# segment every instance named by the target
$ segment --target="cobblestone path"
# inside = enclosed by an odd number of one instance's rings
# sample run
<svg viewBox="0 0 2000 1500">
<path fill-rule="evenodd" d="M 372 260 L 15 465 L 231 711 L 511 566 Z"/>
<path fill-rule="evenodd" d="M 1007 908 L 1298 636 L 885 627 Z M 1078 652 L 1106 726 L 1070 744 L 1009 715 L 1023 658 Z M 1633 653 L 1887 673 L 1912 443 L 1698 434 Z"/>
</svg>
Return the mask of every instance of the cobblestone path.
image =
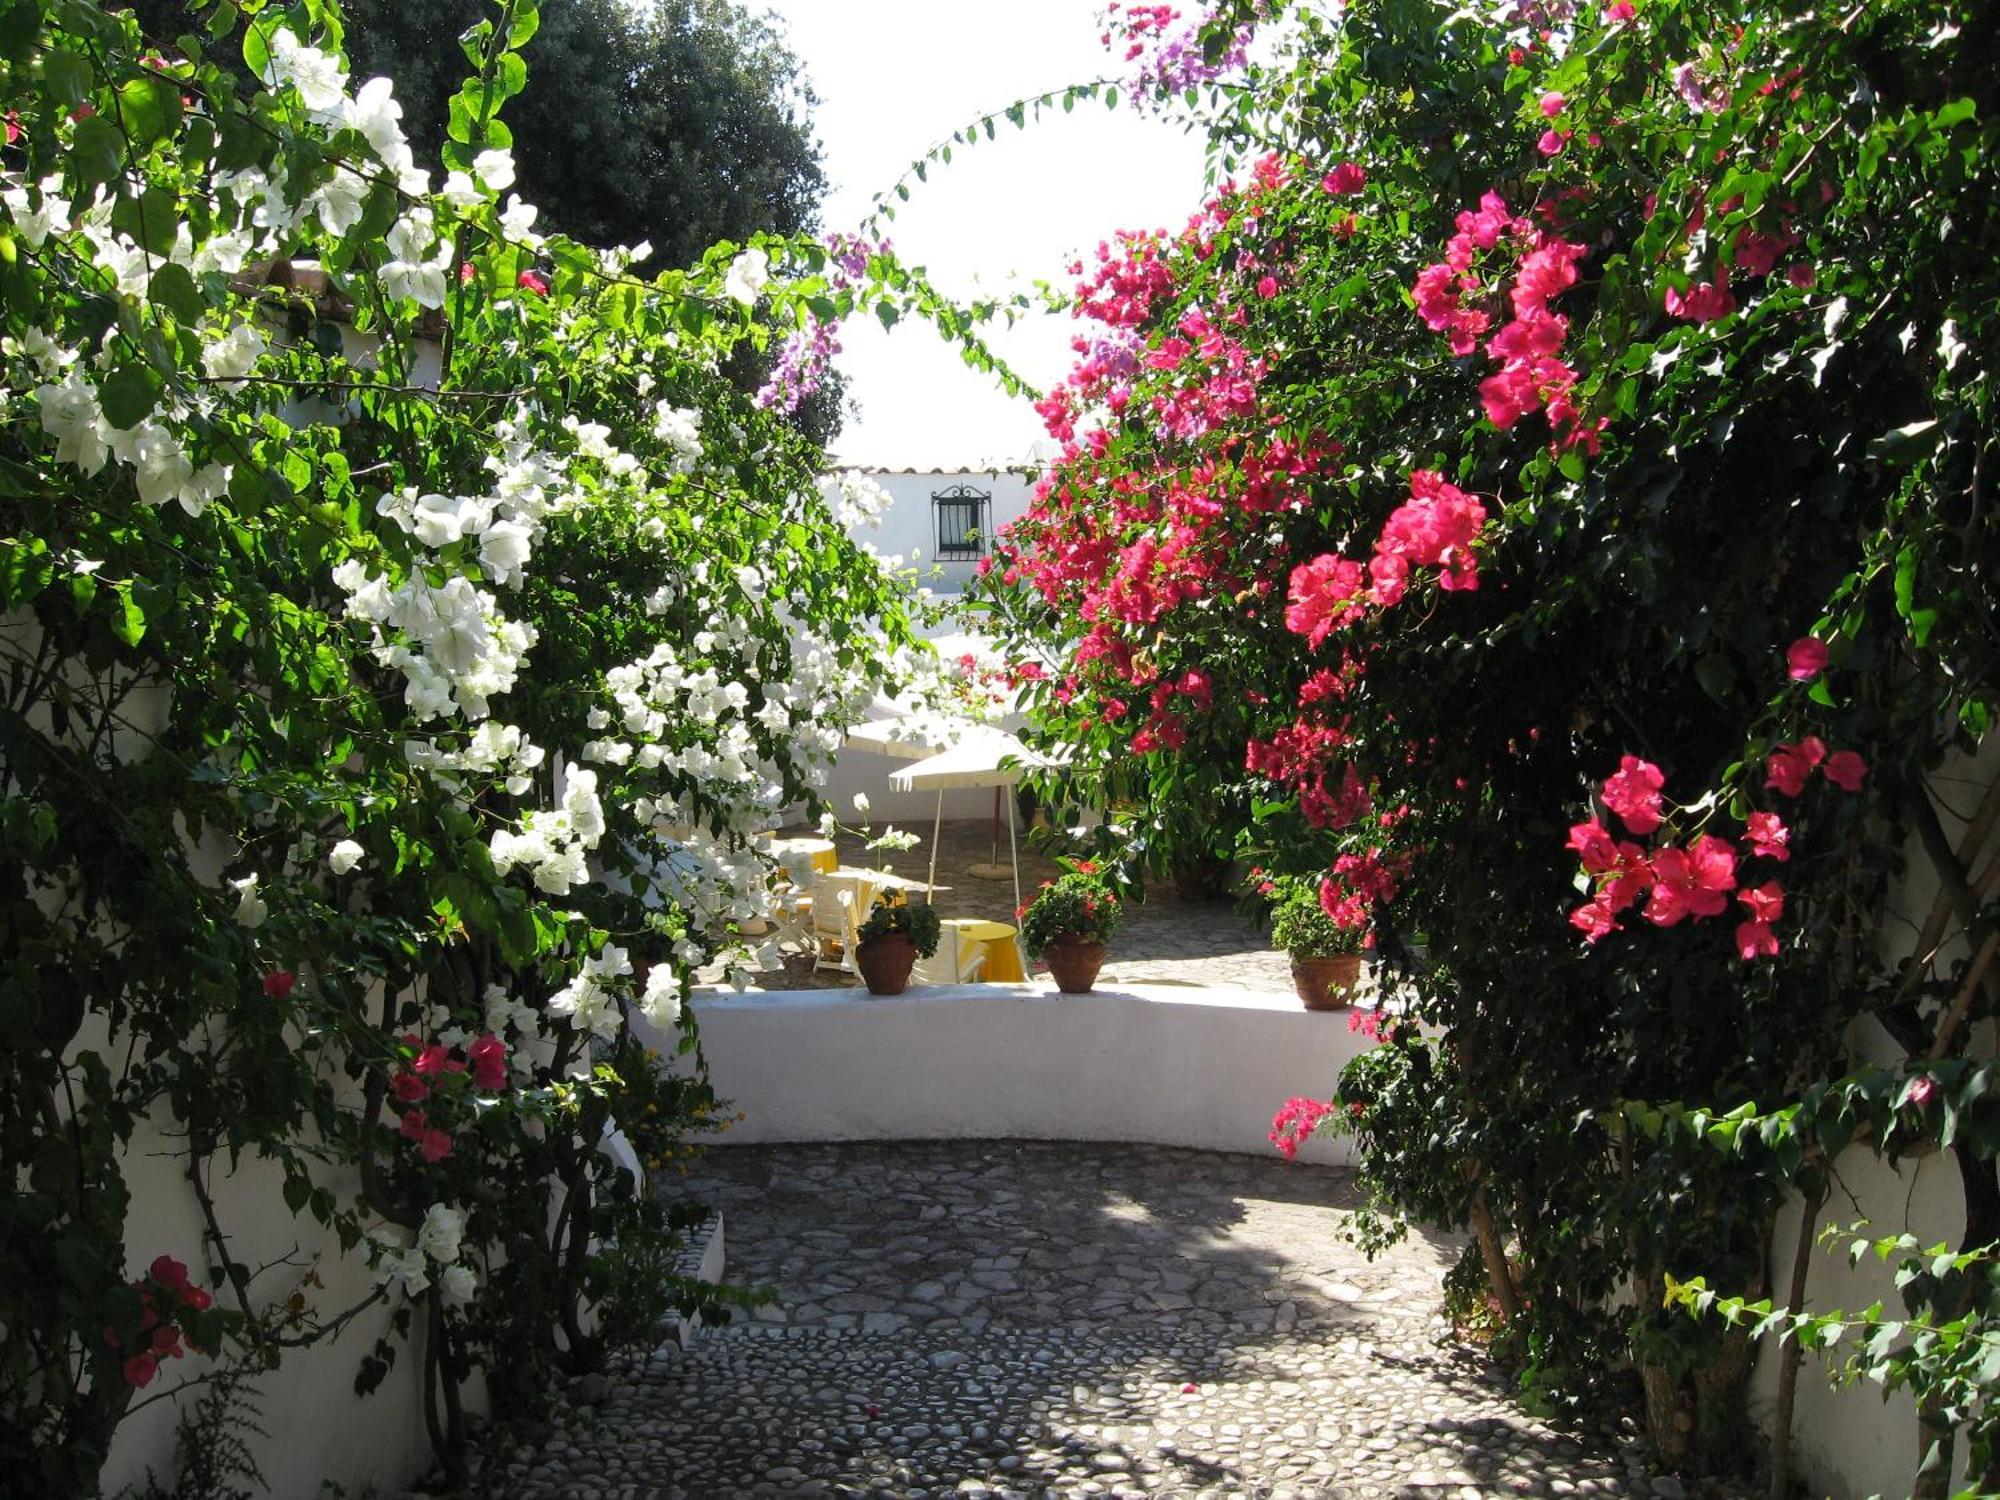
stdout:
<svg viewBox="0 0 2000 1500">
<path fill-rule="evenodd" d="M 981 1142 L 718 1148 L 701 1163 L 687 1190 L 725 1212 L 729 1280 L 774 1286 L 780 1300 L 731 1326 L 622 1368 L 599 1404 L 571 1407 L 540 1453 L 517 1452 L 500 1493 L 519 1496 L 715 1500 L 742 1495 L 1311 1497 L 1580 1495 L 1681 1496 L 1677 1480 L 1651 1477 L 1630 1424 L 1565 1433 L 1527 1418 L 1475 1353 L 1443 1344 L 1439 1280 L 1457 1247 L 1417 1238 L 1372 1264 L 1336 1233 L 1352 1197 L 1346 1172 L 1246 1157 L 1148 1147 Z"/>
</svg>

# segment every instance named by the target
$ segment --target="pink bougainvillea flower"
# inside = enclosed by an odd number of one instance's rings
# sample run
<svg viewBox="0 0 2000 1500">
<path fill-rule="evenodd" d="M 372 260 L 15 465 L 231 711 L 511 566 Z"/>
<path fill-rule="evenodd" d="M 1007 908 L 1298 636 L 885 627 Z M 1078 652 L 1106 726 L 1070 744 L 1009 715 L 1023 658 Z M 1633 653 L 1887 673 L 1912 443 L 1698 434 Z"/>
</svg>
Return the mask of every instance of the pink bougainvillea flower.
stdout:
<svg viewBox="0 0 2000 1500">
<path fill-rule="evenodd" d="M 1299 1148 L 1313 1133 L 1324 1119 L 1334 1111 L 1331 1103 L 1302 1097 L 1292 1097 L 1274 1115 L 1268 1138 L 1287 1160 L 1295 1159 Z"/>
<path fill-rule="evenodd" d="M 418 1144 L 420 1156 L 426 1163 L 435 1163 L 447 1157 L 452 1153 L 453 1145 L 451 1138 L 446 1132 L 433 1128 L 425 1131 Z"/>
<path fill-rule="evenodd" d="M 157 1372 L 158 1362 L 153 1353 L 139 1353 L 124 1361 L 122 1372 L 125 1383 L 135 1388 L 142 1388 L 152 1380 Z"/>
<path fill-rule="evenodd" d="M 1602 22 L 1607 26 L 1618 26 L 1633 23 L 1636 18 L 1635 8 L 1631 0 L 1615 0 L 1605 7 L 1602 12 Z"/>
<path fill-rule="evenodd" d="M 1537 151 L 1544 156 L 1553 158 L 1563 151 L 1571 138 L 1571 132 L 1559 132 L 1552 128 L 1544 132 L 1537 143 Z"/>
<path fill-rule="evenodd" d="M 1182 1394 L 1193 1394 L 1197 1392 L 1198 1388 L 1196 1384 L 1192 1382 L 1184 1382 L 1181 1388 Z"/>
<path fill-rule="evenodd" d="M 1794 744 L 1777 746 L 1769 755 L 1766 762 L 1767 786 L 1785 795 L 1798 797 L 1803 791 L 1809 774 L 1825 757 L 1825 745 L 1817 737 L 1809 736 Z"/>
<path fill-rule="evenodd" d="M 1826 668 L 1829 658 L 1828 647 L 1816 638 L 1809 636 L 1794 641 L 1787 649 L 1787 664 L 1790 678 L 1795 681 L 1809 681 L 1816 677 Z"/>
<path fill-rule="evenodd" d="M 391 1078 L 391 1095 L 399 1103 L 410 1104 L 418 1102 L 428 1095 L 429 1085 L 424 1079 L 407 1070 L 400 1070 Z"/>
<path fill-rule="evenodd" d="M 1809 289 L 1815 285 L 1816 273 L 1813 267 L 1804 263 L 1797 263 L 1787 268 L 1786 279 L 1791 285 L 1798 288 Z"/>
<path fill-rule="evenodd" d="M 1600 898 L 1585 904 L 1572 911 L 1569 918 L 1570 924 L 1582 931 L 1588 943 L 1594 944 L 1610 933 L 1621 930 L 1615 915 Z"/>
<path fill-rule="evenodd" d="M 1866 762 L 1858 753 L 1851 751 L 1838 751 L 1827 758 L 1823 769 L 1827 780 L 1847 792 L 1857 793 L 1861 790 L 1867 770 Z"/>
<path fill-rule="evenodd" d="M 1739 956 L 1746 962 L 1777 955 L 1779 947 L 1774 931 L 1768 924 L 1748 920 L 1738 925 L 1735 936 Z"/>
<path fill-rule="evenodd" d="M 1746 821 L 1746 836 L 1754 855 L 1782 862 L 1789 861 L 1789 830 L 1778 815 L 1768 812 L 1753 812 Z"/>
<path fill-rule="evenodd" d="M 1768 925 L 1780 919 L 1784 912 L 1785 894 L 1782 887 L 1773 880 L 1755 888 L 1748 888 L 1738 891 L 1737 898 L 1747 909 L 1750 920 Z"/>
<path fill-rule="evenodd" d="M 1275 276 L 1265 275 L 1259 279 L 1256 285 L 1256 290 L 1259 297 L 1266 300 L 1272 299 L 1278 294 L 1279 286 Z"/>
<path fill-rule="evenodd" d="M 498 1036 L 487 1034 L 472 1042 L 467 1049 L 475 1087 L 484 1092 L 499 1092 L 506 1089 L 508 1082 L 506 1045 Z"/>
<path fill-rule="evenodd" d="M 1629 754 L 1621 757 L 1619 770 L 1603 784 L 1601 795 L 1606 807 L 1616 814 L 1631 832 L 1643 836 L 1660 826 L 1664 775 L 1657 766 Z"/>
<path fill-rule="evenodd" d="M 295 985 L 295 976 L 291 971 L 274 970 L 263 973 L 261 982 L 264 995 L 268 998 L 282 1000 L 289 997 Z"/>
<path fill-rule="evenodd" d="M 1665 310 L 1671 316 L 1700 325 L 1728 316 L 1736 311 L 1737 301 L 1729 290 L 1726 277 L 1719 276 L 1714 282 L 1703 282 L 1688 288 L 1685 293 L 1670 287 L 1665 296 Z"/>
<path fill-rule="evenodd" d="M 1410 477 L 1411 499 L 1390 515 L 1376 544 L 1377 556 L 1400 556 L 1407 564 L 1440 567 L 1439 585 L 1446 590 L 1476 590 L 1478 586 L 1477 558 L 1472 548 L 1487 517 L 1481 501 L 1453 486 L 1433 471 L 1417 470 Z"/>
<path fill-rule="evenodd" d="M 419 1075 L 426 1077 L 463 1072 L 466 1068 L 466 1062 L 451 1055 L 451 1050 L 442 1044 L 434 1042 L 425 1046 L 413 1064 L 414 1071 Z"/>
<path fill-rule="evenodd" d="M 1357 163 L 1347 162 L 1337 166 L 1322 179 L 1321 187 L 1331 196 L 1345 196 L 1355 194 L 1361 191 L 1366 181 L 1366 171 Z"/>
<path fill-rule="evenodd" d="M 1616 867 L 1619 861 L 1619 851 L 1611 833 L 1598 821 L 1593 819 L 1570 827 L 1567 847 L 1576 852 L 1585 871 L 1594 876 L 1604 874 Z"/>
<path fill-rule="evenodd" d="M 1927 1107 L 1935 1096 L 1937 1089 L 1935 1081 L 1931 1076 L 1926 1075 L 1911 1079 L 1905 1094 L 1905 1102 L 1920 1109 Z"/>
<path fill-rule="evenodd" d="M 1356 597 L 1362 593 L 1363 571 L 1358 563 L 1328 553 L 1294 568 L 1289 579 L 1285 625 L 1293 632 L 1307 637 L 1314 649 L 1322 645 L 1332 631 L 1360 617 L 1365 609 Z"/>
<path fill-rule="evenodd" d="M 169 1255 L 161 1253 L 149 1266 L 149 1276 L 162 1286 L 177 1291 L 188 1286 L 189 1282 L 188 1266 Z"/>
<path fill-rule="evenodd" d="M 545 297 L 549 290 L 549 284 L 542 276 L 531 270 L 523 270 L 517 276 L 517 286 L 535 295 Z"/>
<path fill-rule="evenodd" d="M 1563 112 L 1566 104 L 1565 96 L 1560 91 L 1550 91 L 1542 95 L 1539 101 L 1540 112 L 1547 118 L 1553 118 Z"/>
</svg>

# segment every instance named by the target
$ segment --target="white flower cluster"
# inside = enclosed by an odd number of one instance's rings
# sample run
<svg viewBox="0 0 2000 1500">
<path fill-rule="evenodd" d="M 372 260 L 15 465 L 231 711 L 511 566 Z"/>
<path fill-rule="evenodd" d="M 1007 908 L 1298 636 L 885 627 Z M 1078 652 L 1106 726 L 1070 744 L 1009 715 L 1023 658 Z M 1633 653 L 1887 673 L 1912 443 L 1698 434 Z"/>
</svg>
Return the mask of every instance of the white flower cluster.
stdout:
<svg viewBox="0 0 2000 1500">
<path fill-rule="evenodd" d="M 462 1306 L 470 1302 L 478 1287 L 477 1275 L 461 1259 L 466 1214 L 439 1201 L 429 1206 L 413 1246 L 402 1246 L 370 1236 L 370 1258 L 377 1284 L 386 1287 L 399 1283 L 405 1295 L 414 1297 L 430 1287 L 435 1266 L 437 1284 L 447 1305 Z"/>
<path fill-rule="evenodd" d="M 35 390 L 42 429 L 57 441 L 56 461 L 75 465 L 84 475 L 95 475 L 112 456 L 131 467 L 141 502 L 155 507 L 174 500 L 190 515 L 197 515 L 226 491 L 232 470 L 216 462 L 197 468 L 176 435 L 165 423 L 149 415 L 130 428 L 115 427 L 102 411 L 97 388 L 79 369 L 71 368 L 60 381 L 43 384 Z"/>
<path fill-rule="evenodd" d="M 406 706 L 421 721 L 458 713 L 475 720 L 488 716 L 490 698 L 512 690 L 525 656 L 538 638 L 532 626 L 504 618 L 493 595 L 459 575 L 436 587 L 419 571 L 392 590 L 386 575 L 372 572 L 352 557 L 335 568 L 332 579 L 348 594 L 347 616 L 373 623 L 372 653 L 377 661 L 404 673 Z"/>
<path fill-rule="evenodd" d="M 725 276 L 724 289 L 726 294 L 734 300 L 747 306 L 755 303 L 771 279 L 769 255 L 761 249 L 752 248 L 743 251 L 736 256 Z"/>
<path fill-rule="evenodd" d="M 862 524 L 880 526 L 882 517 L 893 503 L 893 498 L 884 486 L 864 472 L 851 470 L 822 476 L 819 482 L 820 492 L 837 525 L 847 532 Z"/>
<path fill-rule="evenodd" d="M 558 897 L 589 881 L 588 854 L 599 845 L 607 826 L 598 792 L 596 772 L 571 765 L 564 779 L 561 807 L 555 810 L 532 810 L 523 815 L 519 831 L 498 830 L 489 839 L 489 849 L 496 868 L 503 876 L 518 866 L 529 868 L 536 888 Z"/>
<path fill-rule="evenodd" d="M 441 779 L 449 781 L 454 773 L 479 773 L 504 776 L 504 787 L 509 795 L 522 796 L 532 784 L 532 774 L 545 760 L 545 751 L 527 739 L 519 727 L 488 719 L 478 725 L 462 747 L 452 750 L 436 740 L 407 740 L 403 747 L 407 762 L 415 768 L 439 774 Z"/>
<path fill-rule="evenodd" d="M 676 408 L 668 400 L 657 403 L 653 432 L 656 438 L 669 446 L 675 454 L 670 466 L 672 472 L 682 474 L 693 473 L 703 455 L 700 427 L 701 413 L 693 408 Z"/>
<path fill-rule="evenodd" d="M 627 950 L 615 944 L 606 944 L 597 955 L 586 958 L 579 972 L 560 990 L 550 997 L 547 1006 L 549 1016 L 567 1020 L 579 1032 L 587 1031 L 606 1041 L 614 1039 L 622 1020 L 612 982 L 634 973 Z"/>
<path fill-rule="evenodd" d="M 377 513 L 390 519 L 429 548 L 442 549 L 463 541 L 476 542 L 479 565 L 491 581 L 504 587 L 518 587 L 524 579 L 536 534 L 534 521 L 504 515 L 502 499 L 421 494 L 412 488 L 378 499 Z"/>
</svg>

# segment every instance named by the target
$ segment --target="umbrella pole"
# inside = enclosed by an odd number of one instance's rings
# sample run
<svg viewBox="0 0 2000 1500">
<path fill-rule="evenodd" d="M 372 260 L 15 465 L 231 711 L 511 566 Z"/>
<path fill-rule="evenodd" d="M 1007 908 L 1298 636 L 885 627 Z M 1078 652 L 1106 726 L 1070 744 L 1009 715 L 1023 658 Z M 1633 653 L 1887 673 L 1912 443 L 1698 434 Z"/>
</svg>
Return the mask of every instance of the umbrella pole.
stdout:
<svg viewBox="0 0 2000 1500">
<path fill-rule="evenodd" d="M 939 840 L 941 832 L 942 806 L 944 791 L 942 787 L 938 790 L 932 847 L 929 864 L 928 884 L 934 888 L 927 893 L 927 899 L 935 906 L 935 890 Z"/>
<path fill-rule="evenodd" d="M 995 785 L 989 861 L 997 864 L 998 847 L 1001 821 L 1001 807 L 1002 787 Z"/>
<path fill-rule="evenodd" d="M 1010 795 L 1008 801 L 1007 820 L 1015 899 L 1015 909 L 1018 914 L 1022 904 L 1019 875 L 1018 850 L 1015 827 L 1016 817 L 1015 807 L 1016 799 Z"/>
</svg>

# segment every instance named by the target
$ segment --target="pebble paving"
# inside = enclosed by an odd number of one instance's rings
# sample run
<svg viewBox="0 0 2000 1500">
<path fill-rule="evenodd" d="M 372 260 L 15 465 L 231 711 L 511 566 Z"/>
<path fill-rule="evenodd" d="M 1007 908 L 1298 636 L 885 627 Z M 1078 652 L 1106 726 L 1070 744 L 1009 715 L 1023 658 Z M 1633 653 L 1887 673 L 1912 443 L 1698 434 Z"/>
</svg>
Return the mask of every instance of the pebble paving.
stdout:
<svg viewBox="0 0 2000 1500">
<path fill-rule="evenodd" d="M 1680 1500 L 1680 1481 L 1652 1474 L 1629 1419 L 1562 1431 L 1528 1417 L 1479 1354 L 1446 1338 L 1439 1284 L 1458 1244 L 1419 1235 L 1372 1263 L 1339 1235 L 1354 1200 L 1345 1170 L 1170 1148 L 1020 1141 L 718 1147 L 698 1163 L 684 1190 L 724 1211 L 729 1280 L 772 1287 L 777 1300 L 730 1324 L 579 1383 L 547 1444 L 514 1452 L 491 1492 L 533 1500 L 708 1500 L 736 1496 L 1172 1496 L 1291 1500 L 1351 1497 L 1620 1495 Z"/>
</svg>

